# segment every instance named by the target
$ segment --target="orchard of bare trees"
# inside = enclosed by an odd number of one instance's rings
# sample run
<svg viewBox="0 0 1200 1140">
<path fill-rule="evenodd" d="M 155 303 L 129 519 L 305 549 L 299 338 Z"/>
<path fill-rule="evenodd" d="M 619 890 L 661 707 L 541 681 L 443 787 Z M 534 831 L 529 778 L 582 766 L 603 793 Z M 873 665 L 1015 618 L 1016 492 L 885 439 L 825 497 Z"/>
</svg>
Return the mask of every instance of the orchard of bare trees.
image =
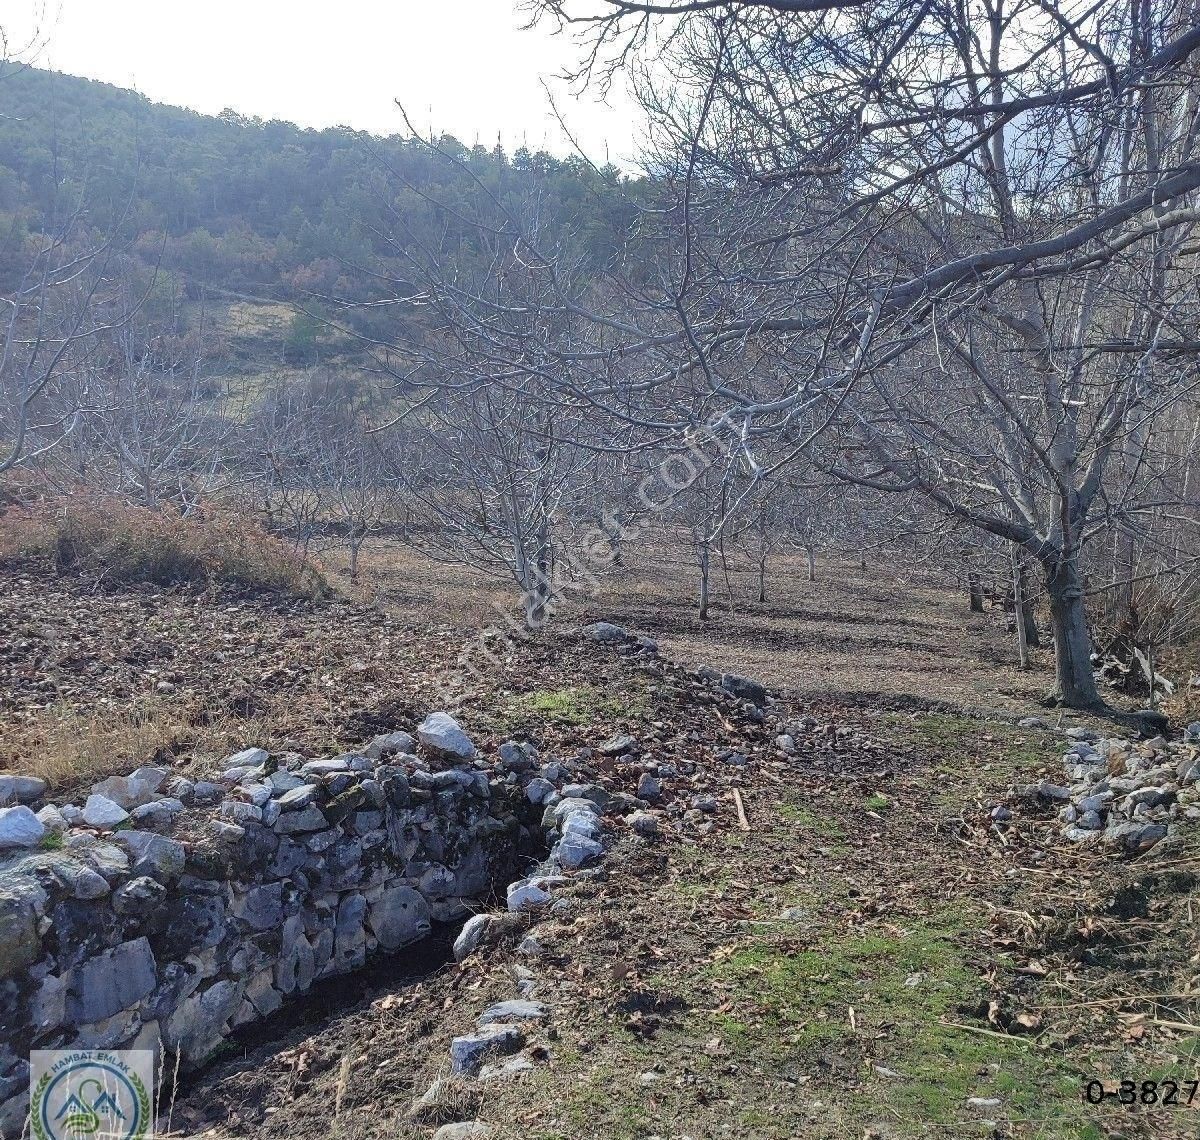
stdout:
<svg viewBox="0 0 1200 1140">
<path fill-rule="evenodd" d="M 571 218 L 548 206 L 552 174 L 413 132 L 428 179 L 374 155 L 385 211 L 369 257 L 343 265 L 300 303 L 308 317 L 354 352 L 348 363 L 280 368 L 241 388 L 222 377 L 208 299 L 186 301 L 177 277 L 128 256 L 128 227 L 87 230 L 77 213 L 51 220 L 6 253 L 0 391 L 0 469 L 35 468 L 56 486 L 100 488 L 151 509 L 189 512 L 205 496 L 237 500 L 305 553 L 316 535 L 345 543 L 355 579 L 364 547 L 383 531 L 428 553 L 513 582 L 526 628 L 541 628 L 563 594 L 621 569 L 637 541 L 665 544 L 694 569 L 698 620 L 733 602 L 727 560 L 733 552 L 756 568 L 756 599 L 769 598 L 773 558 L 799 551 L 813 577 L 826 554 L 867 564 L 886 548 L 940 571 L 977 608 L 990 591 L 1011 608 L 1021 658 L 1043 638 L 1054 647 L 1056 699 L 1073 708 L 1102 707 L 1097 660 L 1120 643 L 1127 683 L 1154 701 L 1161 653 L 1196 634 L 1200 539 L 1200 297 L 1196 292 L 1200 210 L 1200 25 L 1184 0 L 970 0 L 964 3 L 837 0 L 529 0 L 527 17 L 573 46 L 578 86 L 631 85 L 648 119 L 641 179 L 591 169 L 606 198 L 582 202 Z M 588 219 L 600 210 L 623 220 L 601 258 Z"/>
</svg>

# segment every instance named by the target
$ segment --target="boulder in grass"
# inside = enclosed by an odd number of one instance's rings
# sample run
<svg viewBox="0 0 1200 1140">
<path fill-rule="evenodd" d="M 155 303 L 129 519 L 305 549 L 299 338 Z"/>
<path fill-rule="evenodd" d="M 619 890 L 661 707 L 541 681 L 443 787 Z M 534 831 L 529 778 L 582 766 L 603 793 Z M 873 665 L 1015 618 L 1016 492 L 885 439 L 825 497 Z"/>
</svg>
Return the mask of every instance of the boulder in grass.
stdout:
<svg viewBox="0 0 1200 1140">
<path fill-rule="evenodd" d="M 417 729 L 418 738 L 423 747 L 434 757 L 450 760 L 470 760 L 476 755 L 474 745 L 455 719 L 445 712 L 434 712 L 429 714 Z"/>
</svg>

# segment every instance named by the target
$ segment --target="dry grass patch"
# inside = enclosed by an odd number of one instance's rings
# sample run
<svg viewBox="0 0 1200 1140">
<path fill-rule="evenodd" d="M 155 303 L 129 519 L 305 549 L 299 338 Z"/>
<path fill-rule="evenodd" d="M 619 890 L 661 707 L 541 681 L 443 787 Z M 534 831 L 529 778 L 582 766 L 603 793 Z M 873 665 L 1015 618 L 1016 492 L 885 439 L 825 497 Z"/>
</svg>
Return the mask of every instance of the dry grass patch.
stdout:
<svg viewBox="0 0 1200 1140">
<path fill-rule="evenodd" d="M 111 497 L 74 497 L 48 501 L 28 510 L 10 510 L 0 520 L 0 559 L 42 555 L 52 558 L 58 572 L 93 578 L 99 586 L 118 587 L 142 582 L 162 586 L 227 584 L 238 588 L 306 598 L 323 597 L 330 589 L 319 571 L 294 549 L 243 518 L 230 514 L 201 511 L 186 518 L 169 509 L 155 511 L 133 506 Z"/>
<path fill-rule="evenodd" d="M 146 697 L 125 709 L 101 708 L 83 710 L 61 705 L 50 705 L 20 727 L 6 733 L 6 762 L 17 771 L 45 779 L 54 790 L 82 787 L 114 774 L 125 774 L 142 765 L 165 759 L 173 763 L 177 752 L 222 755 L 241 746 L 246 734 L 246 723 L 234 717 L 213 718 L 207 713 L 195 714 L 159 697 Z"/>
</svg>

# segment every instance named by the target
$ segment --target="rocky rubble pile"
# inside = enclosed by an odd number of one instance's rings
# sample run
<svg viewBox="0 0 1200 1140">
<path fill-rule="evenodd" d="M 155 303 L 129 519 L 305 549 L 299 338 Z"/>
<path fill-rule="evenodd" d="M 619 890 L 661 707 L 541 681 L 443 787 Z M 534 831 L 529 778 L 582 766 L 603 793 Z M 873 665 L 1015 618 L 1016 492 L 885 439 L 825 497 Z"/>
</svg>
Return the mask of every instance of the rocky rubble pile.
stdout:
<svg viewBox="0 0 1200 1140">
<path fill-rule="evenodd" d="M 1067 729 L 1068 744 L 1063 760 L 1066 783 L 1046 781 L 1021 787 L 1014 795 L 1015 804 L 1056 811 L 1064 838 L 1077 844 L 1102 846 L 1114 851 L 1137 855 L 1171 838 L 1177 820 L 1200 822 L 1200 728 L 1200 722 L 1190 725 L 1180 740 L 1170 741 L 1161 736 L 1139 742 L 1104 736 L 1087 728 Z M 999 806 L 993 809 L 992 818 L 1002 823 L 1011 816 L 1007 807 Z"/>
<path fill-rule="evenodd" d="M 486 899 L 519 850 L 542 842 L 518 817 L 517 774 L 480 758 L 459 726 L 447 714 L 432 714 L 416 731 L 377 737 L 363 752 L 315 760 L 251 749 L 231 757 L 213 780 L 192 782 L 151 767 L 95 785 L 83 806 L 40 804 L 46 785 L 29 777 L 2 777 L 0 791 L 0 930 L 0 1132 L 19 1136 L 27 1109 L 28 1051 L 33 1048 L 144 1048 L 177 1052 L 185 1066 L 201 1063 L 235 1027 L 273 1015 L 291 995 L 306 992 L 317 980 L 359 969 L 375 952 L 393 952 L 428 935 L 433 922 L 459 918 Z M 596 833 L 571 827 L 573 844 Z"/>
</svg>

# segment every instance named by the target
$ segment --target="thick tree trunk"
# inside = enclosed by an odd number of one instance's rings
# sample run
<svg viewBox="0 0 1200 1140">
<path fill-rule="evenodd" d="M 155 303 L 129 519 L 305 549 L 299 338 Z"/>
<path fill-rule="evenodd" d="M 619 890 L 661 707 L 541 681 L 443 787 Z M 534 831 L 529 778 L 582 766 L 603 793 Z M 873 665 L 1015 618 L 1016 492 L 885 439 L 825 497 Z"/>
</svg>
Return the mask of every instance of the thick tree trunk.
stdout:
<svg viewBox="0 0 1200 1140">
<path fill-rule="evenodd" d="M 1055 695 L 1064 706 L 1080 709 L 1096 709 L 1104 705 L 1097 688 L 1091 660 L 1092 647 L 1086 621 L 1083 588 L 1077 566 L 1073 559 L 1060 561 L 1045 567 L 1055 647 L 1056 675 Z"/>
<path fill-rule="evenodd" d="M 707 542 L 699 547 L 698 556 L 700 571 L 700 591 L 698 613 L 699 621 L 706 621 L 708 616 L 710 553 Z"/>
<path fill-rule="evenodd" d="M 815 569 L 815 552 L 813 547 L 806 547 L 808 582 L 815 582 L 816 578 Z"/>
</svg>

